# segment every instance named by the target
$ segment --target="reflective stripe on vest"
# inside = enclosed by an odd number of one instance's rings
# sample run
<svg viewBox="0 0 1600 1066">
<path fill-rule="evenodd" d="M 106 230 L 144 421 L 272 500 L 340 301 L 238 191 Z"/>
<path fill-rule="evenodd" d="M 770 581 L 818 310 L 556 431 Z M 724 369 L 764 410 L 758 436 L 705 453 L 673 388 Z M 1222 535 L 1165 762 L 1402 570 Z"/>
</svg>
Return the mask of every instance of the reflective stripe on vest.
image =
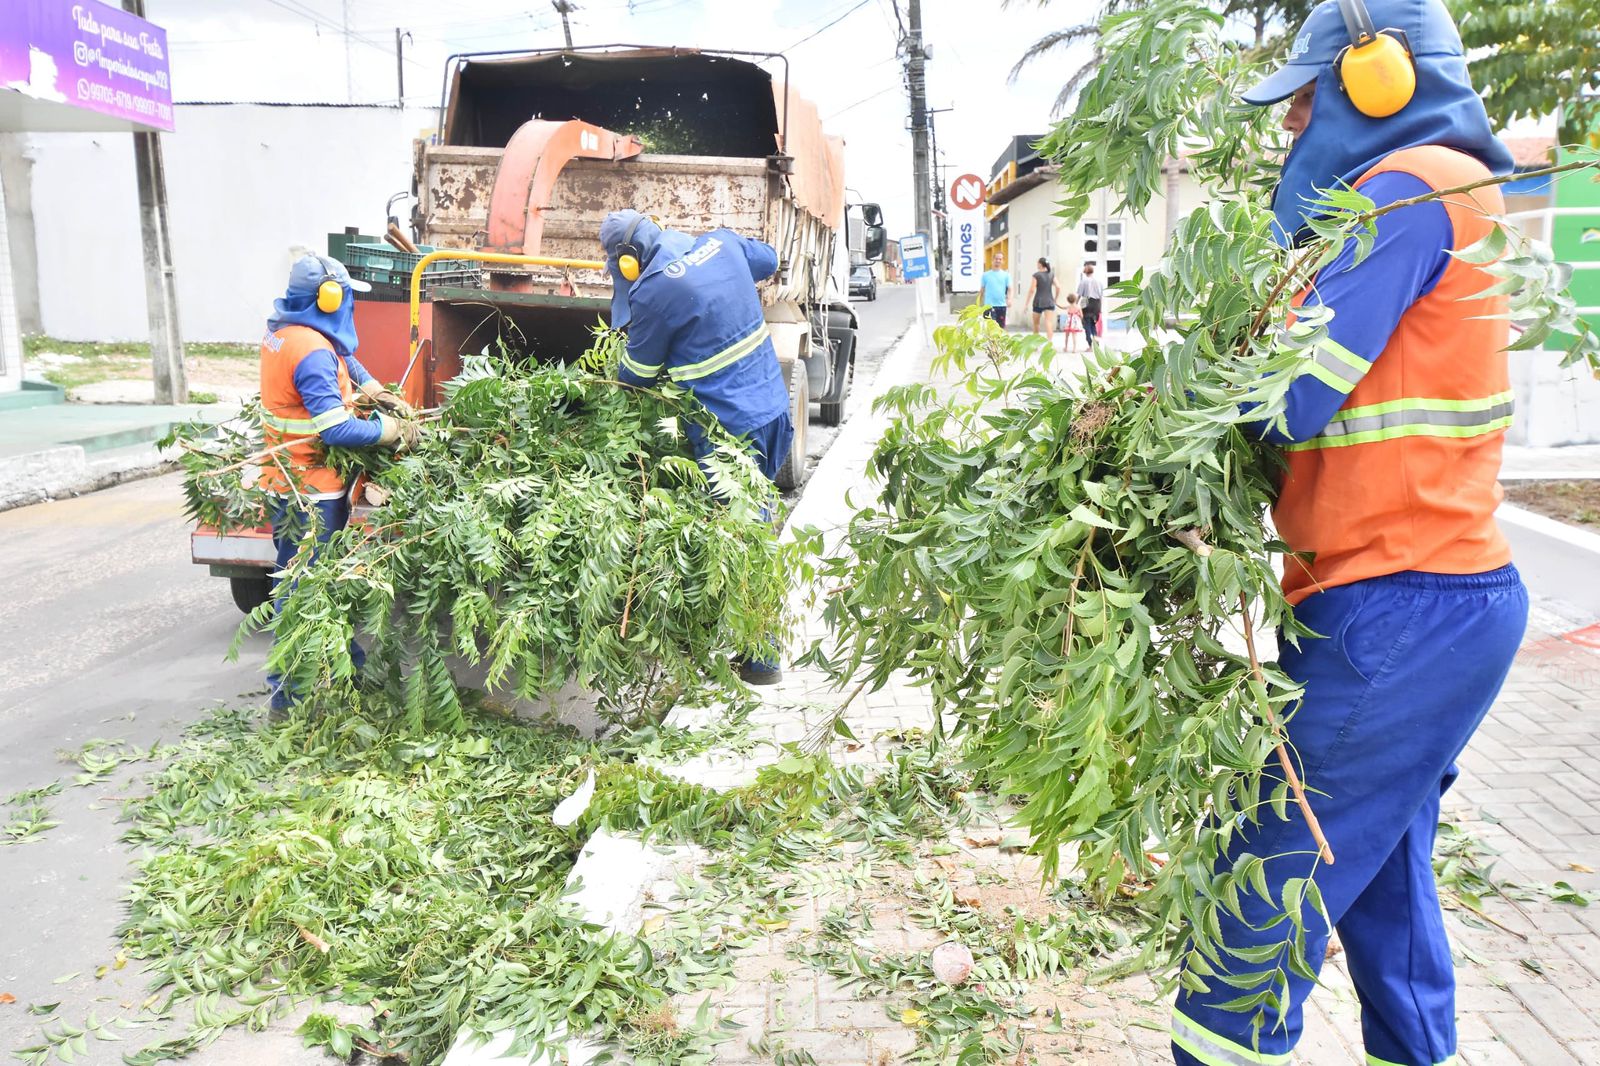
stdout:
<svg viewBox="0 0 1600 1066">
<path fill-rule="evenodd" d="M 1396 1063 L 1368 1054 L 1366 1060 L 1368 1066 L 1404 1066 L 1404 1064 Z M 1456 1066 L 1458 1060 L 1457 1056 L 1453 1054 L 1437 1063 L 1432 1066 Z"/>
<path fill-rule="evenodd" d="M 680 382 L 700 379 L 732 365 L 753 352 L 770 336 L 766 322 L 762 322 L 756 330 L 698 362 L 682 366 L 669 368 L 669 376 L 675 381 Z"/>
<path fill-rule="evenodd" d="M 314 436 L 328 429 L 344 423 L 351 417 L 348 409 L 342 407 L 327 411 L 308 419 L 281 417 L 266 411 L 262 412 L 262 423 L 288 435 Z"/>
<path fill-rule="evenodd" d="M 1335 414 L 1327 427 L 1312 440 L 1288 446 L 1289 451 L 1340 447 L 1417 436 L 1467 438 L 1507 428 L 1513 423 L 1514 392 L 1506 391 L 1482 399 L 1460 400 L 1409 398 L 1344 409 Z"/>
<path fill-rule="evenodd" d="M 302 359 L 315 351 L 332 350 L 330 342 L 315 330 L 301 326 L 286 326 L 264 336 L 261 351 L 261 393 L 264 443 L 269 447 L 288 445 L 263 465 L 257 483 L 268 492 L 303 493 L 318 499 L 337 495 L 344 487 L 343 479 L 324 462 L 319 434 L 350 419 L 355 392 L 345 360 L 335 354 L 337 383 L 344 405 L 314 416 L 305 406 L 292 377 Z"/>
<path fill-rule="evenodd" d="M 1290 1061 L 1290 1053 L 1270 1054 L 1252 1050 L 1208 1030 L 1174 1009 L 1171 1016 L 1171 1037 L 1173 1042 L 1208 1066 L 1283 1066 Z"/>
<path fill-rule="evenodd" d="M 1330 338 L 1322 338 L 1301 373 L 1308 373 L 1343 395 L 1348 395 L 1371 369 L 1371 362 L 1359 356 Z"/>
</svg>

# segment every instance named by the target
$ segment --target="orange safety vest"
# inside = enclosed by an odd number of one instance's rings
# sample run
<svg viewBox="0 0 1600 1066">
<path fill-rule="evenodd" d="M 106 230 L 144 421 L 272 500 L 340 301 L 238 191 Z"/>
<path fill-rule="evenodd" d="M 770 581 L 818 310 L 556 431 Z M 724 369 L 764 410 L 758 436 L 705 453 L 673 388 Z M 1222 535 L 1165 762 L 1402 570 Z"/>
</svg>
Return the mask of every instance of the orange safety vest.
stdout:
<svg viewBox="0 0 1600 1066">
<path fill-rule="evenodd" d="M 295 369 L 306 356 L 318 350 L 333 351 L 330 342 L 318 331 L 305 326 L 289 325 L 268 333 L 262 340 L 260 359 L 260 388 L 265 446 L 271 448 L 287 441 L 289 446 L 263 461 L 258 484 L 269 492 L 286 493 L 292 490 L 284 470 L 293 471 L 299 491 L 313 498 L 337 497 L 345 490 L 341 476 L 323 463 L 319 433 L 351 418 L 355 391 L 345 360 L 335 352 L 338 384 L 344 407 L 313 417 L 304 405 L 294 381 Z"/>
<path fill-rule="evenodd" d="M 1372 363 L 1346 350 L 1318 352 L 1313 373 L 1360 379 L 1327 427 L 1311 440 L 1287 446 L 1287 470 L 1273 514 L 1279 534 L 1298 556 L 1285 557 L 1283 587 L 1291 605 L 1319 590 L 1407 570 L 1456 575 L 1484 572 L 1510 563 L 1510 549 L 1492 517 L 1503 496 L 1498 481 L 1505 432 L 1512 422 L 1513 398 L 1505 351 L 1509 338 L 1506 295 L 1472 299 L 1498 281 L 1479 266 L 1452 259 L 1435 287 L 1404 312 L 1381 355 Z M 1489 170 L 1473 157 L 1439 145 L 1398 150 L 1365 173 L 1356 184 L 1384 171 L 1408 172 L 1436 190 L 1489 178 Z M 1485 236 L 1505 207 L 1498 187 L 1490 186 L 1442 200 L 1453 228 L 1453 249 L 1462 250 Z"/>
</svg>

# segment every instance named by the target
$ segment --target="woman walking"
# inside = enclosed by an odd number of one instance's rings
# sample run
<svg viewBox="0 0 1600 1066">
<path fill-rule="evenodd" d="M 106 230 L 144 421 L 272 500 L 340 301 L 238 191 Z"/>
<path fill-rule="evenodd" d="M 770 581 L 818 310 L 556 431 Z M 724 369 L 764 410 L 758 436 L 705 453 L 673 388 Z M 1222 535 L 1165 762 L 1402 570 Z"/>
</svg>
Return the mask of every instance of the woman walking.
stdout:
<svg viewBox="0 0 1600 1066">
<path fill-rule="evenodd" d="M 1053 333 L 1059 288 L 1047 259 L 1041 258 L 1037 262 L 1039 269 L 1032 275 L 1028 298 L 1032 313 L 1032 332 L 1038 335 L 1041 331 L 1041 321 L 1044 327 L 1042 332 L 1048 335 Z"/>
</svg>

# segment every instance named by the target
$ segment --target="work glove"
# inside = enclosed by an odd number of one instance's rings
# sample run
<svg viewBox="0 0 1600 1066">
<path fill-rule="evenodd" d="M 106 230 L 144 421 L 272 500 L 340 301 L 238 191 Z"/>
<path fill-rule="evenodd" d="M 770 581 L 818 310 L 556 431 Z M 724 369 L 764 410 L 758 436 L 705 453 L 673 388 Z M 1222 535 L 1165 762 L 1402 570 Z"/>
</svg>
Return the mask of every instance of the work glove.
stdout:
<svg viewBox="0 0 1600 1066">
<path fill-rule="evenodd" d="M 416 414 L 415 409 L 398 395 L 374 379 L 369 379 L 358 388 L 369 403 L 382 411 L 407 419 L 415 418 Z"/>
<path fill-rule="evenodd" d="M 418 423 L 408 419 L 380 413 L 378 417 L 382 429 L 377 444 L 381 446 L 390 446 L 397 452 L 403 452 L 414 447 L 420 439 L 421 432 Z"/>
</svg>

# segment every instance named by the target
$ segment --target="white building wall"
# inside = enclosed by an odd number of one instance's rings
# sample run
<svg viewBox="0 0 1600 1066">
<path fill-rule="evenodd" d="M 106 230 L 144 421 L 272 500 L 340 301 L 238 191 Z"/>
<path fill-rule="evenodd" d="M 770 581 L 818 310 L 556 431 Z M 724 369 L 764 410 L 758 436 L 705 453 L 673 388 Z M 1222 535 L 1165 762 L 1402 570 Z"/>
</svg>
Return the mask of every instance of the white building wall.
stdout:
<svg viewBox="0 0 1600 1066">
<path fill-rule="evenodd" d="M 435 128 L 436 109 L 221 104 L 177 106 L 177 132 L 163 137 L 179 308 L 185 341 L 257 341 L 274 299 L 282 294 L 292 248 L 326 251 L 326 234 L 356 225 L 369 234 L 383 231 L 387 198 L 411 187 L 413 139 Z M 34 134 L 33 211 L 37 237 L 40 310 L 45 333 L 70 340 L 144 340 L 148 332 L 132 142 L 128 134 Z"/>
<path fill-rule="evenodd" d="M 1013 278 L 1014 306 L 1020 308 L 1040 255 L 1049 259 L 1061 286 L 1062 297 L 1075 290 L 1083 263 L 1094 260 L 1097 273 L 1104 281 L 1109 260 L 1120 262 L 1122 279 L 1130 277 L 1141 267 L 1148 271 L 1154 268 L 1165 250 L 1166 200 L 1164 193 L 1156 194 L 1141 217 L 1115 213 L 1116 195 L 1103 190 L 1093 195 L 1089 211 L 1077 225 L 1067 227 L 1057 215 L 1058 188 L 1049 182 L 1025 192 L 1009 203 L 1008 268 Z M 1180 176 L 1178 195 L 1180 219 L 1202 203 L 1202 190 L 1187 173 Z M 1121 253 L 1108 249 L 1110 223 L 1121 223 Z M 1097 228 L 1094 251 L 1087 250 L 1091 224 Z M 1113 310 L 1116 301 L 1107 300 Z"/>
</svg>

